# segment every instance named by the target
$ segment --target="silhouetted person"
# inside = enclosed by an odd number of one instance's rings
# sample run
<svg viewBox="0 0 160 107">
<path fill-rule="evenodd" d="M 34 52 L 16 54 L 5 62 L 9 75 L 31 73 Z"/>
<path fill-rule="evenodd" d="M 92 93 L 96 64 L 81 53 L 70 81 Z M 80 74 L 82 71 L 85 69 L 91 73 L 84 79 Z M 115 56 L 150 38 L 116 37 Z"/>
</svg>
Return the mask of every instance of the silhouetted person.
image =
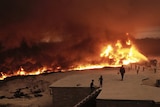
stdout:
<svg viewBox="0 0 160 107">
<path fill-rule="evenodd" d="M 155 67 L 154 69 L 154 73 L 158 72 L 157 71 Z"/>
<path fill-rule="evenodd" d="M 135 65 L 135 71 L 137 69 L 137 65 Z"/>
<path fill-rule="evenodd" d="M 124 69 L 123 64 L 120 68 L 121 80 L 123 81 L 124 76 L 125 72 L 125 67 Z"/>
<path fill-rule="evenodd" d="M 140 70 L 140 66 L 138 66 L 137 70 L 137 74 L 138 74 Z"/>
<path fill-rule="evenodd" d="M 100 87 L 102 87 L 103 81 L 103 79 L 102 74 L 99 78 Z"/>
<path fill-rule="evenodd" d="M 90 87 L 92 93 L 94 90 L 94 80 L 92 80 L 90 84 Z"/>
<path fill-rule="evenodd" d="M 145 68 L 143 65 L 143 70 L 144 72 Z"/>
</svg>

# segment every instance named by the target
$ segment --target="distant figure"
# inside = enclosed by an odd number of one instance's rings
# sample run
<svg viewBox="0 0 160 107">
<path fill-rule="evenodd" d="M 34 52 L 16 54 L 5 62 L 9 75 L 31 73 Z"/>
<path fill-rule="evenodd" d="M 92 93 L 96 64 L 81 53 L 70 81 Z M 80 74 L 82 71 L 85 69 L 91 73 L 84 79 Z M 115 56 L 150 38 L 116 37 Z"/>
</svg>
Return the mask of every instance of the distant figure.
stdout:
<svg viewBox="0 0 160 107">
<path fill-rule="evenodd" d="M 124 76 L 125 72 L 125 67 L 124 69 L 123 64 L 120 68 L 121 80 L 123 81 Z"/>
<path fill-rule="evenodd" d="M 135 65 L 135 71 L 137 69 L 137 65 Z"/>
<path fill-rule="evenodd" d="M 157 71 L 155 67 L 154 69 L 154 73 L 158 72 Z"/>
<path fill-rule="evenodd" d="M 144 72 L 145 68 L 143 65 L 143 70 Z"/>
<path fill-rule="evenodd" d="M 137 70 L 137 74 L 138 74 L 140 70 L 140 66 L 138 66 Z"/>
<path fill-rule="evenodd" d="M 102 87 L 103 81 L 103 79 L 102 74 L 99 78 L 100 87 Z"/>
<path fill-rule="evenodd" d="M 94 90 L 94 80 L 92 80 L 90 84 L 90 87 L 92 93 Z"/>
</svg>

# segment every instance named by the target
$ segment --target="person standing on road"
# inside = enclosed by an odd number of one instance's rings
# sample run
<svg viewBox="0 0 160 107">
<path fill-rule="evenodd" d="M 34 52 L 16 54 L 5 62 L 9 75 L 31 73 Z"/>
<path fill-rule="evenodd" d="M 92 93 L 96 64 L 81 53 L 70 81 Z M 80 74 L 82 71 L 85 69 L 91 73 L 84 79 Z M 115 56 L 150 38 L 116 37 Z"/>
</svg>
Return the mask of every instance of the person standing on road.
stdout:
<svg viewBox="0 0 160 107">
<path fill-rule="evenodd" d="M 123 64 L 120 68 L 121 80 L 123 81 L 124 76 L 125 72 L 125 67 L 124 69 Z"/>
<path fill-rule="evenodd" d="M 103 81 L 103 79 L 102 74 L 99 78 L 100 87 L 102 87 Z"/>
<path fill-rule="evenodd" d="M 94 85 L 94 80 L 92 80 L 90 84 L 90 88 L 91 92 L 93 92 L 95 88 Z"/>
</svg>

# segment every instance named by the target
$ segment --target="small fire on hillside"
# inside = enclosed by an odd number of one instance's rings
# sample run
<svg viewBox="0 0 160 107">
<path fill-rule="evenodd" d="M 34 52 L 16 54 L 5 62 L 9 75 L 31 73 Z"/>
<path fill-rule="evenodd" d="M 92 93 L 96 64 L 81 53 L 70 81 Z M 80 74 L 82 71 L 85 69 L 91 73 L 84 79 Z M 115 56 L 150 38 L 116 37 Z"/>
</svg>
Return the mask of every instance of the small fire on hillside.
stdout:
<svg viewBox="0 0 160 107">
<path fill-rule="evenodd" d="M 101 45 L 100 49 L 99 56 L 89 58 L 89 60 L 80 62 L 76 62 L 76 64 L 73 63 L 73 66 L 71 66 L 66 69 L 60 66 L 55 66 L 54 68 L 49 66 L 49 67 L 44 65 L 39 67 L 38 69 L 33 70 L 29 71 L 22 66 L 20 66 L 18 70 L 11 73 L 0 72 L 0 80 L 2 80 L 5 78 L 13 76 L 22 75 L 38 75 L 44 73 L 61 71 L 66 72 L 64 71 L 73 70 L 80 70 L 89 69 L 102 68 L 107 66 L 108 67 L 118 67 L 122 65 L 127 65 L 132 63 L 136 63 L 149 60 L 142 54 L 141 54 L 129 38 L 124 41 L 125 40 L 117 40 L 117 41 L 112 43 L 108 43 Z M 36 69 L 36 66 L 35 67 Z"/>
<path fill-rule="evenodd" d="M 15 72 L 12 74 L 6 74 L 2 72 L 1 71 L 1 75 L 0 80 L 4 80 L 3 79 L 8 77 L 22 75 L 22 76 L 25 75 L 38 75 L 44 73 L 49 69 L 45 67 L 39 69 L 35 71 L 30 72 L 26 72 L 21 66 L 20 69 L 16 72 Z"/>
</svg>

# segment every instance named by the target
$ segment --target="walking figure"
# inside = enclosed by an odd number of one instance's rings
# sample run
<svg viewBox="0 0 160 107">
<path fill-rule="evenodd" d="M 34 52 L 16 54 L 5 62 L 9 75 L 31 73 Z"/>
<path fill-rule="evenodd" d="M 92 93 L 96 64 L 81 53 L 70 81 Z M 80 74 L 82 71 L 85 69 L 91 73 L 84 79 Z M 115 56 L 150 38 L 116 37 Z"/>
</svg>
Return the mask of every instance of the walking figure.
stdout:
<svg viewBox="0 0 160 107">
<path fill-rule="evenodd" d="M 124 76 L 125 72 L 125 67 L 124 69 L 123 64 L 120 68 L 121 80 L 123 81 Z"/>
<path fill-rule="evenodd" d="M 99 78 L 100 87 L 102 87 L 103 81 L 103 79 L 102 74 Z"/>
<path fill-rule="evenodd" d="M 94 80 L 92 80 L 90 84 L 90 87 L 92 93 L 94 90 Z"/>
</svg>

